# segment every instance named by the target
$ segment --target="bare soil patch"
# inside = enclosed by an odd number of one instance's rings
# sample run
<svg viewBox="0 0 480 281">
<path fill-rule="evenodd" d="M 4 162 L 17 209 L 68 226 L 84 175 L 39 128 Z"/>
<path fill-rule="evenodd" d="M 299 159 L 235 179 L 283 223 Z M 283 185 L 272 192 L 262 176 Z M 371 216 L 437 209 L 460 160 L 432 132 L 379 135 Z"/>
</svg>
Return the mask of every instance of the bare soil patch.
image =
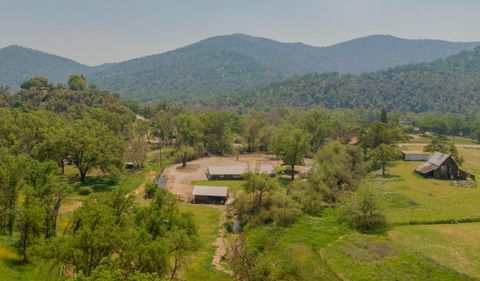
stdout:
<svg viewBox="0 0 480 281">
<path fill-rule="evenodd" d="M 282 165 L 281 160 L 276 159 L 274 155 L 258 153 L 240 155 L 237 160 L 237 156 L 220 157 L 207 157 L 194 160 L 188 163 L 186 168 L 182 168 L 180 163 L 173 165 L 165 169 L 164 174 L 167 180 L 166 189 L 176 195 L 178 199 L 186 202 L 190 201 L 193 187 L 192 186 L 191 181 L 198 180 L 207 180 L 206 173 L 208 166 L 213 165 L 226 165 L 247 164 L 251 166 L 259 164 L 269 164 L 276 168 Z M 298 170 L 304 169 L 305 168 L 299 165 Z M 310 164 L 310 160 L 306 160 L 306 164 Z"/>
</svg>

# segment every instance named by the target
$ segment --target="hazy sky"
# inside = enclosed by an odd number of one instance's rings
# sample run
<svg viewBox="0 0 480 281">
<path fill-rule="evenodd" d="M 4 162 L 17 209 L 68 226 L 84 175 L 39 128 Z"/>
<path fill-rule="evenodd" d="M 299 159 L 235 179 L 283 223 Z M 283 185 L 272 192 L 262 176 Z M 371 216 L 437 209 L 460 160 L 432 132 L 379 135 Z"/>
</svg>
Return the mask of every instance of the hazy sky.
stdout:
<svg viewBox="0 0 480 281">
<path fill-rule="evenodd" d="M 480 41 L 480 0 L 194 0 L 28 0 L 0 0 L 0 47 L 16 44 L 64 56 L 89 65 L 118 61 L 161 52 L 183 46 L 214 35 L 242 33 L 288 42 L 303 42 L 311 45 L 324 46 L 367 35 L 378 34 L 389 34 L 405 38 L 428 38 L 455 41 Z"/>
</svg>

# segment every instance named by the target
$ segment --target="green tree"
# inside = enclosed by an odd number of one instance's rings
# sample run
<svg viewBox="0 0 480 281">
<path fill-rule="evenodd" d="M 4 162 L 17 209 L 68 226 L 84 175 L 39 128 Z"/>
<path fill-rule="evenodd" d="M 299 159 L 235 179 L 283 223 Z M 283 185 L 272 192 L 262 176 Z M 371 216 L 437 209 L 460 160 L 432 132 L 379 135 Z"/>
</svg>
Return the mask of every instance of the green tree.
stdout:
<svg viewBox="0 0 480 281">
<path fill-rule="evenodd" d="M 394 144 L 401 138 L 401 134 L 400 129 L 396 127 L 392 127 L 387 124 L 380 122 L 375 122 L 363 128 L 360 133 L 360 142 L 365 149 L 370 149 L 375 148 L 381 144 Z"/>
<path fill-rule="evenodd" d="M 175 149 L 176 153 L 181 159 L 182 163 L 182 167 L 186 167 L 187 160 L 195 155 L 198 150 L 200 150 L 201 132 L 201 123 L 191 115 L 182 114 L 175 117 L 174 122 L 176 130 L 176 138 Z"/>
<path fill-rule="evenodd" d="M 32 89 L 40 89 L 46 87 L 48 87 L 48 79 L 44 77 L 36 77 L 32 78 L 23 82 L 20 87 L 23 89 L 27 90 Z"/>
<path fill-rule="evenodd" d="M 377 199 L 374 193 L 369 190 L 351 194 L 345 197 L 342 203 L 342 219 L 346 221 L 350 226 L 362 232 L 371 233 L 384 231 L 387 224 L 385 217 L 382 213 Z"/>
<path fill-rule="evenodd" d="M 57 220 L 60 208 L 63 201 L 70 192 L 70 188 L 63 178 L 58 175 L 58 170 L 57 165 L 53 162 L 39 162 L 35 160 L 31 160 L 26 164 L 25 175 L 25 182 L 32 187 L 36 197 L 41 203 L 44 215 L 43 231 L 46 239 L 56 235 Z"/>
<path fill-rule="evenodd" d="M 70 89 L 70 90 L 77 91 L 82 91 L 86 90 L 87 86 L 87 82 L 86 78 L 82 75 L 78 75 L 74 74 L 76 75 L 71 75 L 68 80 L 68 85 Z"/>
<path fill-rule="evenodd" d="M 384 108 L 382 108 L 380 118 L 380 122 L 384 123 L 388 123 L 388 121 L 387 110 Z"/>
<path fill-rule="evenodd" d="M 87 174 L 92 168 L 99 168 L 104 171 L 108 171 L 114 169 L 118 169 L 123 165 L 124 145 L 123 140 L 120 139 L 103 125 L 96 121 L 87 118 L 73 122 L 66 130 L 65 136 L 66 150 L 73 158 L 73 162 L 77 167 L 79 171 L 81 181 L 84 181 Z"/>
<path fill-rule="evenodd" d="M 17 228 L 19 232 L 19 239 L 16 244 L 18 251 L 24 262 L 28 262 L 28 257 L 27 252 L 28 248 L 38 240 L 42 231 L 42 210 L 40 201 L 36 197 L 33 190 L 30 188 L 25 191 L 25 198 L 20 210 L 17 222 Z"/>
<path fill-rule="evenodd" d="M 236 125 L 239 121 L 237 117 L 231 113 L 222 111 L 220 112 L 209 112 L 199 115 L 203 125 L 203 134 L 202 132 L 204 146 L 207 152 L 219 155 L 224 155 L 232 150 L 233 136 L 233 128 L 235 123 Z"/>
<path fill-rule="evenodd" d="M 278 142 L 281 158 L 284 164 L 290 166 L 291 174 L 291 179 L 294 180 L 295 178 L 295 166 L 303 164 L 304 158 L 308 151 L 309 147 L 309 134 L 302 130 L 297 128 L 293 128 L 285 127 L 282 131 Z"/>
<path fill-rule="evenodd" d="M 12 235 L 15 222 L 19 191 L 23 184 L 24 168 L 24 163 L 29 160 L 25 157 L 15 157 L 0 150 L 0 225 L 0 232 L 3 233 L 7 232 Z"/>
<path fill-rule="evenodd" d="M 254 110 L 250 110 L 244 120 L 245 125 L 244 126 L 244 131 L 245 137 L 247 144 L 247 151 L 252 152 L 256 151 L 259 147 L 260 143 L 261 133 L 263 129 L 266 125 L 266 118 L 264 113 Z"/>
<path fill-rule="evenodd" d="M 313 193 L 321 193 L 325 201 L 335 201 L 340 193 L 347 191 L 352 191 L 356 189 L 365 173 L 364 155 L 361 148 L 355 146 L 342 144 L 338 141 L 331 141 L 326 144 L 316 153 L 311 171 L 307 175 L 309 181 L 312 185 Z"/>
<path fill-rule="evenodd" d="M 162 111 L 154 115 L 154 116 L 151 120 L 151 134 L 158 142 L 159 156 L 159 160 L 160 166 L 163 166 L 163 159 L 162 148 L 166 145 L 171 144 L 174 134 L 174 128 L 173 119 L 170 113 Z"/>
<path fill-rule="evenodd" d="M 386 166 L 393 161 L 394 161 L 400 158 L 400 152 L 399 148 L 395 145 L 391 144 L 381 144 L 375 148 L 370 150 L 368 154 L 371 159 L 376 163 L 380 164 L 382 169 L 382 175 L 385 176 L 386 174 Z"/>
</svg>

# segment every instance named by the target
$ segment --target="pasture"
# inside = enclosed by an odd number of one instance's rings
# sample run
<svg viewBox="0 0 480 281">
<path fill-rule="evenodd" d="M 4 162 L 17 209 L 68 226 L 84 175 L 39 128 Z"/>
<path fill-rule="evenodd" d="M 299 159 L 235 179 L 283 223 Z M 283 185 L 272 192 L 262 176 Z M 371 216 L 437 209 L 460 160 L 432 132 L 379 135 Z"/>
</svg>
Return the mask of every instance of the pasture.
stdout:
<svg viewBox="0 0 480 281">
<path fill-rule="evenodd" d="M 363 189 L 367 188 L 376 193 L 381 204 L 388 221 L 391 223 L 407 223 L 412 221 L 429 222 L 440 220 L 476 218 L 480 216 L 478 212 L 478 207 L 480 204 L 480 191 L 476 188 L 463 188 L 454 186 L 451 181 L 430 179 L 426 179 L 414 173 L 413 169 L 423 162 L 413 162 L 397 161 L 388 169 L 390 176 L 385 178 L 376 173 L 369 175 L 363 182 L 360 188 Z"/>
</svg>

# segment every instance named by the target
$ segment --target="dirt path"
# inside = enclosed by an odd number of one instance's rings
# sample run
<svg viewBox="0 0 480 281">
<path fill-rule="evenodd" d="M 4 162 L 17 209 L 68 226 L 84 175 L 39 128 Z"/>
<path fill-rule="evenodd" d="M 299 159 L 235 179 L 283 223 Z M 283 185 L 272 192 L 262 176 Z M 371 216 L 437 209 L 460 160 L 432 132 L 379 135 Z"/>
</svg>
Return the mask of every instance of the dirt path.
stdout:
<svg viewBox="0 0 480 281">
<path fill-rule="evenodd" d="M 233 271 L 226 269 L 222 264 L 222 259 L 227 255 L 228 243 L 228 242 L 225 236 L 225 230 L 223 226 L 223 225 L 225 221 L 225 210 L 223 211 L 221 215 L 219 221 L 219 223 L 220 227 L 218 236 L 215 242 L 215 244 L 216 250 L 212 260 L 212 264 L 217 270 L 225 273 L 229 275 L 233 276 Z"/>
<path fill-rule="evenodd" d="M 455 144 L 456 147 L 461 148 L 471 148 L 480 149 L 480 144 Z M 423 146 L 421 147 L 428 145 L 428 143 L 399 143 L 399 146 Z"/>
</svg>

